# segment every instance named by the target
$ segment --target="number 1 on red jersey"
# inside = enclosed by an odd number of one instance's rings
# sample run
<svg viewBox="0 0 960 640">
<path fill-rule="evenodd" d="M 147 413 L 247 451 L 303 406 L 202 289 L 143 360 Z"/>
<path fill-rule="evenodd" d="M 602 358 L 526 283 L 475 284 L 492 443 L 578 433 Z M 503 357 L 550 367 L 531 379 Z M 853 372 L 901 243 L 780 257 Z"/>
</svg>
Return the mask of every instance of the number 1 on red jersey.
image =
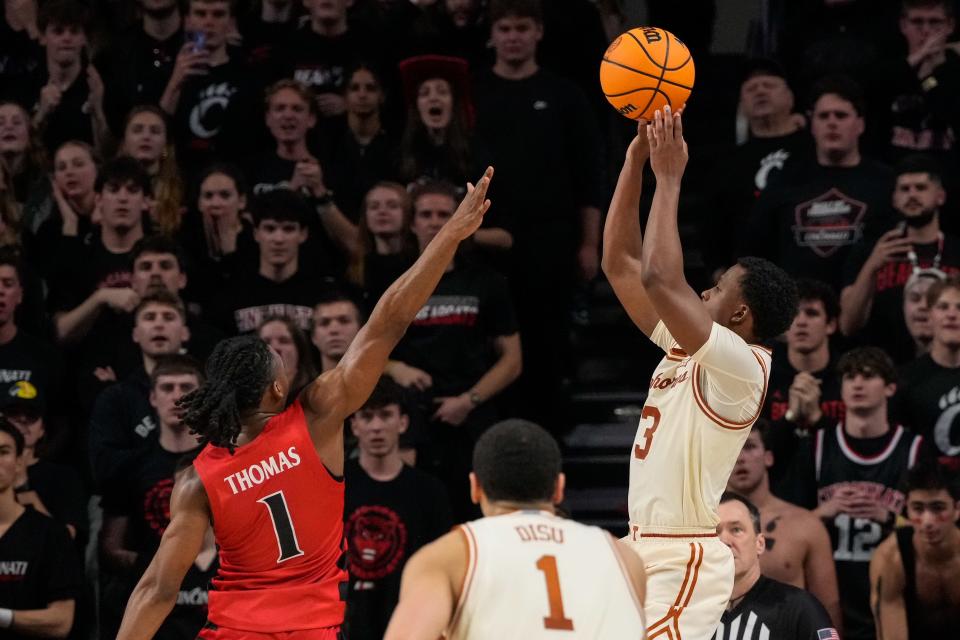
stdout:
<svg viewBox="0 0 960 640">
<path fill-rule="evenodd" d="M 279 548 L 278 564 L 304 554 L 299 547 L 294 527 L 285 498 L 281 490 L 257 500 L 266 506 L 269 512 Z"/>
</svg>

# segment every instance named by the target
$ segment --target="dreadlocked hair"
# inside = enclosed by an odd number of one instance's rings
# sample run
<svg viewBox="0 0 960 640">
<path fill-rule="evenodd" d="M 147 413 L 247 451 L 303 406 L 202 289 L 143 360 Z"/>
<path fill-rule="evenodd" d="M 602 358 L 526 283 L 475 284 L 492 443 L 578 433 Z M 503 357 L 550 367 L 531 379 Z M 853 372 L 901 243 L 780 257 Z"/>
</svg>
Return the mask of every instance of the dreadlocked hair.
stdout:
<svg viewBox="0 0 960 640">
<path fill-rule="evenodd" d="M 273 379 L 273 359 L 268 346 L 256 335 L 231 338 L 219 342 L 208 360 L 206 368 L 206 383 L 177 401 L 177 405 L 183 412 L 182 420 L 199 439 L 202 444 L 208 443 L 221 447 L 226 447 L 232 455 L 241 429 L 241 413 L 258 407 L 264 392 Z"/>
</svg>

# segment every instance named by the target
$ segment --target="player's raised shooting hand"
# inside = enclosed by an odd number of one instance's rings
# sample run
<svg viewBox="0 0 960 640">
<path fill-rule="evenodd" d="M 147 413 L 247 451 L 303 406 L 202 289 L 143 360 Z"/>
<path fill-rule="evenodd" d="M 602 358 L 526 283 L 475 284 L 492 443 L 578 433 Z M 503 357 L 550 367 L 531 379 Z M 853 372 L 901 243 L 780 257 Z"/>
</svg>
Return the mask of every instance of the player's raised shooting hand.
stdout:
<svg viewBox="0 0 960 640">
<path fill-rule="evenodd" d="M 627 151 L 627 156 L 629 160 L 642 165 L 650 156 L 650 146 L 647 131 L 650 125 L 646 120 L 639 120 L 637 127 L 637 134 L 631 142 Z"/>
<path fill-rule="evenodd" d="M 679 112 L 675 113 L 667 106 L 662 110 L 656 110 L 654 117 L 654 122 L 647 126 L 647 135 L 650 147 L 650 156 L 651 166 L 657 179 L 658 183 L 670 182 L 679 185 L 688 160 L 688 149 L 682 134 L 682 118 Z"/>
<path fill-rule="evenodd" d="M 467 182 L 467 193 L 454 214 L 445 226 L 457 239 L 462 241 L 474 233 L 479 227 L 483 220 L 483 216 L 489 208 L 491 203 L 485 197 L 494 172 L 493 167 L 488 167 L 476 186 Z"/>
</svg>

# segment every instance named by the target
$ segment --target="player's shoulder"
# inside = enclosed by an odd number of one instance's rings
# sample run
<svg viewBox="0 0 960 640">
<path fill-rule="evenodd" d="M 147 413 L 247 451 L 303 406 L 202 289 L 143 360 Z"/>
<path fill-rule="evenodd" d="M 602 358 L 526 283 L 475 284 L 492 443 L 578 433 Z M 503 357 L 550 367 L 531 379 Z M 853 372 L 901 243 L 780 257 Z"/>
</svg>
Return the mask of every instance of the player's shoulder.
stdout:
<svg viewBox="0 0 960 640">
<path fill-rule="evenodd" d="M 422 547 L 411 556 L 404 570 L 404 576 L 415 580 L 424 575 L 446 575 L 450 580 L 451 585 L 459 597 L 459 590 L 477 557 L 473 535 L 468 523 L 456 526 L 444 535 Z"/>
<path fill-rule="evenodd" d="M 778 509 L 783 518 L 788 521 L 797 525 L 801 534 L 808 536 L 811 532 L 811 527 L 816 528 L 823 525 L 821 519 L 815 515 L 812 511 L 801 506 L 782 500 L 782 505 L 779 505 Z"/>
<path fill-rule="evenodd" d="M 898 541 L 898 530 L 894 530 L 877 546 L 871 559 L 871 566 L 885 573 L 891 571 L 898 571 L 902 572 L 902 561 Z"/>
</svg>

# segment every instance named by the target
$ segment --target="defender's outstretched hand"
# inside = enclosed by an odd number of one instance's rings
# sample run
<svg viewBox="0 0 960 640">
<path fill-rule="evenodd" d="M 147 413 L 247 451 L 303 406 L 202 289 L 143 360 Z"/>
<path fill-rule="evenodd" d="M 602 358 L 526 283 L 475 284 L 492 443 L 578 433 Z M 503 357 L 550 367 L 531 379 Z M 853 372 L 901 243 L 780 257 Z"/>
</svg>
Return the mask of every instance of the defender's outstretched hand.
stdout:
<svg viewBox="0 0 960 640">
<path fill-rule="evenodd" d="M 674 181 L 679 182 L 684 172 L 688 157 L 687 145 L 682 134 L 682 118 L 680 112 L 674 113 L 667 105 L 662 111 L 656 110 L 652 125 L 647 126 L 647 135 L 650 147 L 650 157 L 651 165 L 658 182 Z"/>
<path fill-rule="evenodd" d="M 489 208 L 491 203 L 485 197 L 494 172 L 493 167 L 488 167 L 476 186 L 468 182 L 466 195 L 449 221 L 447 225 L 459 240 L 464 240 L 475 232 L 482 222 L 483 216 Z"/>
</svg>

